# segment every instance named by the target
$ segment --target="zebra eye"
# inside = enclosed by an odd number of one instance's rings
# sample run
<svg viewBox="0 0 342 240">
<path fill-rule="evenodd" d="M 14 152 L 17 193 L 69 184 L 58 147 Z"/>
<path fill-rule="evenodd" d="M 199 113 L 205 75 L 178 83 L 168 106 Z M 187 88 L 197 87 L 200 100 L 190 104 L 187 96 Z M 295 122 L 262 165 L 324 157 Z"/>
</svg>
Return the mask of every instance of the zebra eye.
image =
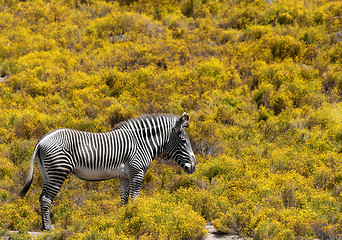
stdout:
<svg viewBox="0 0 342 240">
<path fill-rule="evenodd" d="M 185 139 L 181 139 L 181 142 L 184 144 L 188 143 L 187 142 L 187 140 Z"/>
</svg>

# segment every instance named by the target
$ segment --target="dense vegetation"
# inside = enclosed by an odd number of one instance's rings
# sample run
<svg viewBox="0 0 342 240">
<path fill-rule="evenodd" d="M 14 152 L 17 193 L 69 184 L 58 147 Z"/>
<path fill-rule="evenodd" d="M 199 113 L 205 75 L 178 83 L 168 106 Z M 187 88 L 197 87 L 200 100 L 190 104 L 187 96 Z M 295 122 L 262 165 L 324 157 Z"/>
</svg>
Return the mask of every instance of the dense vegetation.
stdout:
<svg viewBox="0 0 342 240">
<path fill-rule="evenodd" d="M 154 161 L 145 178 L 140 199 L 120 208 L 119 181 L 85 182 L 70 176 L 57 196 L 52 207 L 52 217 L 56 228 L 49 235 L 56 238 L 103 239 L 193 239 L 205 236 L 204 222 L 212 221 L 219 231 L 260 239 L 340 239 L 342 235 L 342 102 L 342 1 L 322 0 L 277 0 L 273 1 L 255 0 L 127 0 L 115 1 L 93 0 L 0 0 L 0 235 L 7 230 L 21 230 L 12 238 L 26 238 L 26 230 L 35 231 L 41 229 L 41 223 L 38 197 L 42 187 L 42 180 L 36 165 L 33 185 L 24 199 L 19 199 L 17 195 L 25 181 L 31 154 L 38 139 L 50 130 L 63 127 L 96 132 L 108 131 L 121 121 L 146 114 L 161 113 L 181 114 L 186 110 L 190 115 L 190 127 L 188 131 L 198 162 L 198 171 L 187 176 L 175 162 L 162 158 Z"/>
</svg>

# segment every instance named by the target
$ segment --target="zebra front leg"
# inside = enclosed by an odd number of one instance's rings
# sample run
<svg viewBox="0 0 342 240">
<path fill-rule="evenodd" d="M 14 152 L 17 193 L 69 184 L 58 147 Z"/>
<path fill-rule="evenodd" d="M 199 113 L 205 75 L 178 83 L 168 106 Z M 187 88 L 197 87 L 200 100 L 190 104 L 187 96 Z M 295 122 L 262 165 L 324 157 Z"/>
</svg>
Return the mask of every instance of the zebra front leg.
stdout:
<svg viewBox="0 0 342 240">
<path fill-rule="evenodd" d="M 130 185 L 130 189 L 131 195 L 132 200 L 135 200 L 139 196 L 141 185 L 143 181 L 144 174 L 145 172 L 141 170 L 141 171 L 135 173 L 133 177 L 132 178 Z"/>
<path fill-rule="evenodd" d="M 120 193 L 121 197 L 121 206 L 125 205 L 126 203 L 127 205 L 130 189 L 130 182 L 128 178 L 122 178 L 124 177 L 120 178 L 120 183 L 121 195 Z"/>
</svg>

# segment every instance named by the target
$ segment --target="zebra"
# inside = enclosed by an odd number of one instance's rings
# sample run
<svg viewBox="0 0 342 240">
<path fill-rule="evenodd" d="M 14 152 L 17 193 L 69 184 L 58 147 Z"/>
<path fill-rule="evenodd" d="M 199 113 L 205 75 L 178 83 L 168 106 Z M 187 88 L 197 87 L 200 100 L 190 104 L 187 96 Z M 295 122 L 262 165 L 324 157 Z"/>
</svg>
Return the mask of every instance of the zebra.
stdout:
<svg viewBox="0 0 342 240">
<path fill-rule="evenodd" d="M 132 200 L 136 199 L 139 194 L 143 178 L 153 159 L 165 153 L 172 158 L 189 174 L 193 173 L 196 169 L 196 159 L 188 136 L 184 128 L 189 127 L 189 114 L 183 113 L 181 117 L 167 114 L 159 115 L 149 115 L 129 120 L 119 124 L 111 131 L 103 133 L 93 133 L 64 128 L 51 131 L 41 138 L 36 145 L 31 159 L 28 176 L 25 184 L 18 196 L 24 197 L 32 183 L 34 164 L 36 157 L 43 182 L 43 189 L 39 198 L 42 218 L 42 230 L 51 230 L 50 206 L 68 175 L 71 174 L 81 179 L 91 181 L 100 181 L 120 177 L 120 196 L 122 205 L 127 203 L 130 195 Z"/>
</svg>

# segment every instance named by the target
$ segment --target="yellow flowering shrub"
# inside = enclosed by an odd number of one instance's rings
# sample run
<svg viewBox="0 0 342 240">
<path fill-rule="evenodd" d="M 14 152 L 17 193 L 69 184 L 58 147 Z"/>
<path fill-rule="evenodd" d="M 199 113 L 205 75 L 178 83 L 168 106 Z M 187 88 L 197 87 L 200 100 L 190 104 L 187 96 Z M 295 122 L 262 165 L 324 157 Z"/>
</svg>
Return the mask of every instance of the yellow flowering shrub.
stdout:
<svg viewBox="0 0 342 240">
<path fill-rule="evenodd" d="M 196 239 L 203 236 L 207 233 L 204 228 L 205 222 L 203 218 L 197 213 L 193 211 L 190 205 L 183 203 L 171 202 L 168 195 L 164 196 L 158 195 L 148 197 L 143 195 L 138 200 L 123 207 L 120 207 L 119 199 L 115 201 L 107 199 L 95 199 L 85 201 L 82 205 L 77 207 L 73 202 L 66 201 L 54 208 L 53 215 L 56 221 L 56 226 L 65 228 L 73 232 L 72 238 L 79 239 L 90 239 L 94 238 L 115 239 L 121 238 L 124 239 L 131 239 L 135 238 L 144 239 Z"/>
<path fill-rule="evenodd" d="M 10 238 L 27 239 L 26 231 L 39 231 L 41 227 L 39 197 L 43 183 L 36 163 L 32 185 L 25 199 L 18 199 L 17 194 L 25 181 L 28 167 L 34 147 L 39 138 L 51 130 L 65 127 L 94 132 L 107 132 L 126 119 L 153 113 L 190 114 L 188 133 L 198 162 L 195 174 L 186 175 L 176 163 L 164 156 L 154 161 L 145 176 L 140 199 L 120 208 L 120 184 L 118 179 L 100 182 L 85 182 L 69 176 L 52 204 L 51 213 L 55 229 L 37 238 L 44 239 L 201 239 L 205 234 L 203 227 L 206 221 L 212 221 L 219 231 L 257 239 L 340 239 L 342 235 L 341 201 L 342 191 L 342 165 L 340 161 L 342 134 L 341 2 L 325 0 L 304 1 L 226 0 L 182 0 L 178 2 L 163 0 L 106 1 L 102 0 L 52 0 L 48 2 L 41 0 L 0 0 L 0 217 L 0 236 L 8 230 L 21 230 Z"/>
<path fill-rule="evenodd" d="M 33 209 L 31 205 L 29 205 L 23 201 L 25 200 L 20 200 L 15 203 L 7 203 L 3 204 L 3 202 L 0 207 L 0 211 L 3 217 L 1 218 L 0 223 L 2 227 L 3 228 L 9 230 L 16 230 L 23 229 L 27 231 L 33 228 L 35 228 L 40 225 L 39 224 L 40 216 L 36 214 L 36 212 L 34 208 Z"/>
</svg>

